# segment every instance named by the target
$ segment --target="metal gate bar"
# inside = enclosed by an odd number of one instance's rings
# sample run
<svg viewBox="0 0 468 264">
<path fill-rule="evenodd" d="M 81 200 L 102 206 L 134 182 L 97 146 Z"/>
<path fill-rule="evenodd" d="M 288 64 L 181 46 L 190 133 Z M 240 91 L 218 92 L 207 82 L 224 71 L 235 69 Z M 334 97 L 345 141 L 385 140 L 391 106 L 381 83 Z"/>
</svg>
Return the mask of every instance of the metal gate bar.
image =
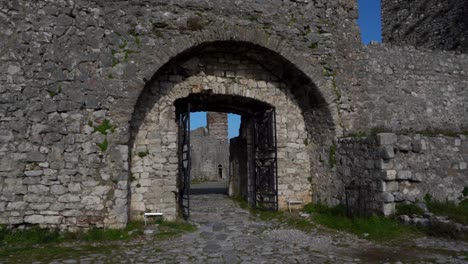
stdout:
<svg viewBox="0 0 468 264">
<path fill-rule="evenodd" d="M 276 123 L 276 118 L 275 109 L 273 108 L 265 111 L 254 113 L 254 197 L 254 206 L 257 208 L 276 211 L 278 210 L 278 186 L 277 163 L 277 146 Z"/>
<path fill-rule="evenodd" d="M 179 173 L 178 186 L 179 194 L 178 199 L 179 211 L 179 215 L 185 219 L 189 218 L 190 214 L 190 185 L 191 177 L 190 173 L 191 169 L 190 136 L 190 110 L 191 106 L 188 102 L 184 107 L 179 113 L 179 137 L 178 146 Z"/>
</svg>

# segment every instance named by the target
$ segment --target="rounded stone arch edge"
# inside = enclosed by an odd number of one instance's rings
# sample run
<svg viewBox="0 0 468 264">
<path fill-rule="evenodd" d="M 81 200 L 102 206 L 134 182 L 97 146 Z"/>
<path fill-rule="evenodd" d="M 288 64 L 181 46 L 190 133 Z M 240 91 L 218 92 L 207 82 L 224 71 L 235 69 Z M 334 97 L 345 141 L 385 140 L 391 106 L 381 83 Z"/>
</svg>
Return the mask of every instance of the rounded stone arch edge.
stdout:
<svg viewBox="0 0 468 264">
<path fill-rule="evenodd" d="M 335 105 L 336 96 L 330 87 L 330 81 L 324 79 L 319 64 L 315 65 L 306 59 L 314 56 L 303 52 L 299 52 L 284 39 L 275 35 L 268 34 L 263 30 L 255 27 L 251 28 L 235 26 L 226 27 L 221 25 L 208 28 L 196 32 L 191 35 L 185 35 L 174 38 L 157 50 L 152 54 L 145 54 L 153 60 L 154 66 L 143 70 L 130 81 L 130 84 L 140 88 L 140 89 L 150 83 L 153 78 L 158 76 L 159 72 L 172 62 L 183 56 L 191 53 L 201 47 L 220 42 L 242 43 L 268 51 L 274 54 L 279 58 L 289 63 L 296 70 L 308 79 L 313 85 L 324 101 L 324 105 L 330 111 L 333 124 L 336 126 L 337 115 L 335 109 L 331 106 Z M 305 46 L 303 50 L 308 50 Z"/>
</svg>

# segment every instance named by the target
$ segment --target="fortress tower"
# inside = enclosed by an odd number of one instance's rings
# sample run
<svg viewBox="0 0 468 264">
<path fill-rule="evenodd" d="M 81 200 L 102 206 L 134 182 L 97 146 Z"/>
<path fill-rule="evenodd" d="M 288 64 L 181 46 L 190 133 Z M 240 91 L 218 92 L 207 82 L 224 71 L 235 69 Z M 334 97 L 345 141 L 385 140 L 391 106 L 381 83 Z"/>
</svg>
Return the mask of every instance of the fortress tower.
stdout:
<svg viewBox="0 0 468 264">
<path fill-rule="evenodd" d="M 468 0 L 382 0 L 382 31 L 384 42 L 386 42 L 400 46 L 409 45 L 417 47 L 440 50 L 459 50 L 463 52 L 468 52 Z"/>
<path fill-rule="evenodd" d="M 208 132 L 211 137 L 216 139 L 224 143 L 227 143 L 228 137 L 228 126 L 227 113 L 215 112 L 208 112 L 207 115 L 207 124 Z"/>
</svg>

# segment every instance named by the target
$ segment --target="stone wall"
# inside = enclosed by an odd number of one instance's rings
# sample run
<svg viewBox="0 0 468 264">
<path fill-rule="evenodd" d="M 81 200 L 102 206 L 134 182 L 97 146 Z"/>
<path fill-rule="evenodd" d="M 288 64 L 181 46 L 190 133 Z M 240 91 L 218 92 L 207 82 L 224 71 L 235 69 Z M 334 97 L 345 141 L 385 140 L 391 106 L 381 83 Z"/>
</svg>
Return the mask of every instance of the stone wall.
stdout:
<svg viewBox="0 0 468 264">
<path fill-rule="evenodd" d="M 227 180 L 229 173 L 229 146 L 227 142 L 227 133 L 224 141 L 219 140 L 218 137 L 212 135 L 210 131 L 204 127 L 203 128 L 199 128 L 190 132 L 191 158 L 191 178 L 193 179 L 213 181 L 222 180 Z M 221 165 L 222 174 L 221 179 L 219 176 L 219 165 Z"/>
<path fill-rule="evenodd" d="M 317 1 L 310 3 L 299 1 L 202 1 L 56 1 L 4 1 L 0 3 L 0 39 L 5 40 L 0 42 L 0 223 L 15 225 L 35 223 L 63 228 L 87 228 L 91 226 L 122 227 L 127 223 L 128 199 L 135 201 L 147 200 L 148 208 L 139 205 L 139 211 L 152 210 L 163 203 L 169 216 L 175 214 L 174 190 L 177 169 L 174 164 L 177 134 L 172 117 L 164 120 L 155 118 L 161 127 L 165 126 L 172 129 L 135 135 L 131 134 L 135 107 L 139 107 L 139 97 L 152 78 L 167 62 L 186 51 L 217 41 L 226 41 L 247 43 L 271 52 L 256 59 L 273 72 L 283 72 L 279 78 L 292 83 L 300 77 L 301 89 L 293 89 L 304 102 L 312 98 L 323 98 L 319 102 L 331 102 L 335 96 L 331 89 L 332 77 L 322 75 L 322 71 L 333 69 L 336 65 L 333 59 L 336 43 L 346 43 L 346 38 L 357 43 L 356 4 L 351 1 Z M 151 164 L 142 164 L 147 156 L 161 153 L 154 168 L 158 176 L 154 178 L 147 172 L 137 169 Z M 165 102 L 164 107 L 158 107 L 161 115 L 171 115 L 170 102 Z M 329 127 L 335 117 L 333 112 L 332 117 L 321 115 L 326 121 L 322 127 Z M 315 133 L 324 138 L 334 133 L 325 128 Z M 304 114 L 313 117 L 322 111 L 309 108 Z M 145 141 L 152 146 L 139 148 L 134 142 Z M 301 151 L 301 143 L 286 143 Z M 144 197 L 134 189 L 138 187 L 150 196 Z M 302 141 L 307 133 L 300 133 L 296 141 Z M 287 133 L 290 126 L 282 125 L 281 131 Z M 314 80 L 313 84 L 305 82 L 303 76 Z M 180 80 L 180 76 L 170 80 L 166 85 Z M 286 150 L 283 159 L 293 159 Z M 301 113 L 292 111 L 292 117 L 298 117 Z M 133 193 L 127 193 L 131 180 Z M 290 175 L 305 174 L 299 170 Z M 260 89 L 264 89 L 264 82 L 259 82 Z M 134 175 L 128 170 L 131 165 Z M 294 105 L 290 99 L 287 104 Z"/>
<path fill-rule="evenodd" d="M 391 133 L 383 133 L 376 136 L 339 139 L 337 154 L 338 175 L 344 184 L 344 193 L 351 197 L 348 201 L 351 208 L 355 210 L 364 210 L 378 212 L 388 215 L 394 213 L 396 203 L 423 201 L 426 194 L 431 195 L 435 199 L 443 201 L 447 200 L 458 201 L 463 195 L 463 189 L 468 186 L 468 141 L 465 135 L 453 136 L 424 136 L 419 134 L 409 135 L 398 135 Z M 357 195 L 355 186 L 363 186 L 363 191 L 361 197 L 362 204 L 353 200 Z M 343 197 L 343 203 L 346 203 L 346 197 Z M 362 208 L 363 203 L 366 207 Z"/>
<path fill-rule="evenodd" d="M 218 140 L 222 142 L 227 143 L 228 141 L 228 124 L 227 113 L 209 112 L 207 114 L 207 127 L 209 135 Z"/>
<path fill-rule="evenodd" d="M 371 130 L 382 131 L 391 131 L 402 134 L 411 133 L 421 133 L 443 131 L 455 133 L 460 133 L 468 130 L 468 97 L 466 91 L 468 84 L 468 56 L 464 54 L 457 54 L 453 52 L 437 51 L 424 52 L 418 51 L 413 48 L 405 48 L 382 45 L 370 45 L 350 55 L 349 60 L 354 63 L 354 68 L 350 68 L 350 71 L 340 73 L 338 78 L 346 78 L 351 80 L 350 85 L 341 91 L 340 106 L 340 114 L 344 130 L 346 135 L 362 133 L 369 134 Z"/>
<path fill-rule="evenodd" d="M 377 137 L 363 137 L 343 138 L 338 140 L 336 148 L 335 154 L 331 153 L 329 158 L 333 160 L 336 167 L 337 175 L 341 184 L 341 199 L 340 203 L 345 205 L 355 214 L 367 215 L 373 212 L 384 212 L 388 211 L 382 201 L 381 197 L 384 191 L 383 186 L 382 173 L 388 168 L 388 160 L 393 150 L 388 149 L 386 146 L 389 136 L 384 134 Z"/>
<path fill-rule="evenodd" d="M 302 199 L 306 201 L 311 201 L 311 187 L 307 179 L 311 172 L 311 167 L 305 143 L 308 136 L 303 115 L 299 106 L 289 90 L 287 85 L 252 61 L 246 58 L 244 54 L 231 54 L 224 52 L 203 52 L 169 67 L 156 78 L 141 97 L 140 106 L 134 116 L 137 126 L 134 127 L 135 135 L 131 167 L 133 179 L 131 186 L 132 199 L 131 204 L 131 214 L 136 217 L 147 211 L 162 211 L 167 218 L 174 218 L 176 211 L 174 192 L 177 192 L 177 139 L 176 134 L 177 128 L 174 102 L 178 99 L 187 97 L 193 91 L 194 87 L 201 87 L 210 94 L 214 95 L 237 96 L 246 96 L 276 107 L 277 117 L 278 143 L 279 190 L 280 208 L 284 208 L 286 199 Z M 248 104 L 240 104 L 233 108 L 248 111 L 253 106 Z M 227 103 L 216 103 L 217 109 L 205 109 L 209 111 L 220 111 L 219 107 L 225 107 Z M 141 151 L 149 154 L 144 156 L 138 155 Z"/>
<path fill-rule="evenodd" d="M 460 50 L 468 53 L 468 1 L 464 0 L 455 0 L 451 1 L 443 0 L 382 0 L 383 41 L 401 46 L 411 45 L 412 46 L 440 50 Z"/>
</svg>

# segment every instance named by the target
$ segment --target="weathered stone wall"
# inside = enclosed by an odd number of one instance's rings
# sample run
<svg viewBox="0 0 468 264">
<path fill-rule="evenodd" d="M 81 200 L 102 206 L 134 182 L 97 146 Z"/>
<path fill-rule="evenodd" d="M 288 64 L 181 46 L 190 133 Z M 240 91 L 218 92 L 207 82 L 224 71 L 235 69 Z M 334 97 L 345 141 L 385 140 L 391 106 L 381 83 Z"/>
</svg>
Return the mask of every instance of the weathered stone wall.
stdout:
<svg viewBox="0 0 468 264">
<path fill-rule="evenodd" d="M 468 1 L 464 0 L 414 0 L 410 1 L 406 0 L 382 0 L 383 41 L 401 46 L 405 46 L 409 45 L 417 47 L 440 50 L 460 50 L 468 53 Z"/>
<path fill-rule="evenodd" d="M 216 94 L 250 97 L 277 107 L 280 186 L 280 202 L 289 197 L 310 201 L 311 192 L 316 201 L 335 203 L 340 201 L 342 186 L 329 163 L 330 147 L 335 137 L 382 127 L 390 131 L 445 129 L 452 132 L 463 131 L 467 123 L 467 55 L 435 52 L 424 53 L 405 48 L 375 47 L 360 48 L 356 1 L 339 0 L 297 1 L 153 1 L 42 1 L 2 1 L 0 5 L 0 51 L 0 223 L 15 225 L 34 224 L 64 228 L 87 228 L 91 226 L 122 227 L 127 221 L 129 201 L 135 218 L 145 211 L 162 211 L 170 219 L 176 213 L 177 138 L 173 100 L 189 95 L 194 86 L 210 89 Z"/>
<path fill-rule="evenodd" d="M 404 134 L 408 133 L 425 133 L 430 131 L 463 132 L 468 130 L 468 98 L 466 90 L 468 86 L 468 56 L 464 54 L 457 54 L 453 52 L 437 51 L 423 52 L 408 48 L 393 47 L 384 45 L 370 45 L 350 55 L 349 60 L 355 64 L 348 72 L 339 73 L 339 78 L 347 78 L 351 80 L 350 85 L 343 90 L 341 96 L 340 114 L 345 134 L 356 134 L 360 131 L 368 135 L 371 130 L 384 131 L 391 131 Z"/>
<path fill-rule="evenodd" d="M 244 198 L 248 198 L 248 181 L 249 177 L 248 164 L 248 155 L 246 138 L 241 137 L 243 136 L 240 136 L 230 139 L 229 149 L 230 155 L 230 166 L 229 189 L 229 196 L 240 196 Z"/>
<path fill-rule="evenodd" d="M 218 137 L 212 135 L 207 128 L 204 127 L 191 131 L 190 135 L 191 157 L 191 178 L 195 179 L 213 181 L 221 180 L 222 179 L 227 180 L 229 173 L 229 146 L 227 142 L 227 133 L 224 141 L 219 140 Z M 219 165 L 221 165 L 222 174 L 222 178 L 219 178 Z"/>
<path fill-rule="evenodd" d="M 468 141 L 464 135 L 454 136 L 424 136 L 419 134 L 411 135 L 398 135 L 391 133 L 383 133 L 376 136 L 340 139 L 338 143 L 337 157 L 338 175 L 342 180 L 346 190 L 342 192 L 356 198 L 355 186 L 364 186 L 361 198 L 368 209 L 389 215 L 395 211 L 395 204 L 403 202 L 412 202 L 423 201 L 425 195 L 429 194 L 435 199 L 443 201 L 447 200 L 458 201 L 463 195 L 463 189 L 468 186 Z M 360 204 L 350 199 L 350 205 L 354 210 Z M 347 197 L 343 197 L 343 204 Z"/>
<path fill-rule="evenodd" d="M 386 146 L 389 136 L 384 133 L 378 137 L 365 137 L 343 138 L 338 140 L 336 148 L 336 154 L 330 156 L 335 162 L 337 169 L 337 175 L 342 184 L 341 188 L 341 204 L 346 204 L 355 214 L 368 214 L 372 212 L 387 212 L 388 210 L 382 201 L 381 197 L 384 190 L 382 175 L 389 165 L 388 163 L 389 157 L 393 153 L 393 149 L 389 150 Z"/>
<path fill-rule="evenodd" d="M 141 105 L 134 117 L 140 125 L 136 127 L 133 158 L 131 171 L 134 179 L 131 185 L 132 200 L 131 205 L 132 216 L 137 216 L 146 211 L 161 211 L 169 218 L 175 217 L 175 197 L 173 192 L 177 191 L 176 181 L 177 171 L 177 145 L 176 134 L 177 128 L 174 102 L 178 99 L 187 97 L 195 87 L 202 87 L 215 95 L 248 96 L 259 101 L 268 103 L 276 108 L 278 137 L 279 196 L 281 209 L 285 206 L 285 200 L 289 198 L 302 199 L 306 201 L 311 201 L 311 193 L 310 184 L 305 176 L 310 175 L 311 171 L 308 154 L 304 145 L 308 136 L 306 131 L 304 118 L 298 105 L 286 85 L 252 61 L 240 55 L 224 53 L 202 53 L 167 69 L 153 81 L 153 84 L 142 97 Z M 237 105 L 238 109 L 249 109 L 250 105 Z M 140 152 L 148 152 L 146 156 L 142 157 L 136 154 Z M 213 111 L 218 109 L 207 109 Z"/>
<path fill-rule="evenodd" d="M 331 90 L 333 77 L 321 75 L 335 68 L 334 55 L 336 43 L 346 43 L 347 38 L 357 44 L 356 5 L 353 1 L 316 1 L 312 3 L 293 1 L 206 1 L 116 1 L 98 2 L 77 0 L 72 2 L 62 1 L 4 1 L 0 3 L 0 39 L 5 40 L 0 42 L 0 175 L 0 222 L 8 224 L 36 223 L 64 228 L 98 226 L 116 227 L 125 225 L 127 218 L 128 180 L 132 181 L 132 201 L 143 199 L 135 188 L 152 189 L 157 193 L 171 193 L 174 189 L 177 168 L 172 164 L 176 147 L 173 143 L 177 137 L 172 118 L 160 122 L 161 126 L 167 125 L 172 130 L 154 131 L 148 135 L 131 135 L 132 116 L 142 90 L 160 68 L 177 55 L 201 44 L 216 41 L 243 41 L 270 50 L 313 80 L 315 92 L 323 96 L 325 102 L 331 102 L 336 95 Z M 136 176 L 129 174 L 129 160 L 135 169 L 148 153 L 160 153 L 159 160 L 168 164 L 154 169 L 161 179 L 135 183 L 150 175 L 139 171 Z M 148 208 L 140 207 L 141 211 L 156 209 L 156 205 L 164 204 L 172 206 L 166 212 L 173 215 L 175 208 L 174 197 L 160 200 L 153 197 Z M 297 77 L 287 64 L 262 63 L 270 67 L 285 70 L 281 78 L 292 81 Z M 146 140 L 151 148 L 133 148 L 133 141 Z M 333 137 L 333 131 L 317 129 L 322 138 Z M 301 87 L 298 98 L 309 99 L 301 93 L 310 93 L 311 89 Z M 106 119 L 111 121 L 109 127 L 103 126 L 100 132 L 94 130 Z M 303 114 L 312 116 L 321 112 L 309 110 Z M 161 114 L 169 114 L 170 108 L 160 108 Z M 332 118 L 327 118 L 326 127 L 333 123 Z M 275 58 L 267 54 L 262 60 Z M 287 128 L 282 126 L 282 132 L 287 132 Z"/>
<path fill-rule="evenodd" d="M 228 141 L 228 124 L 227 113 L 209 112 L 207 114 L 207 126 L 209 135 L 218 140 L 222 142 L 227 143 Z"/>
</svg>

